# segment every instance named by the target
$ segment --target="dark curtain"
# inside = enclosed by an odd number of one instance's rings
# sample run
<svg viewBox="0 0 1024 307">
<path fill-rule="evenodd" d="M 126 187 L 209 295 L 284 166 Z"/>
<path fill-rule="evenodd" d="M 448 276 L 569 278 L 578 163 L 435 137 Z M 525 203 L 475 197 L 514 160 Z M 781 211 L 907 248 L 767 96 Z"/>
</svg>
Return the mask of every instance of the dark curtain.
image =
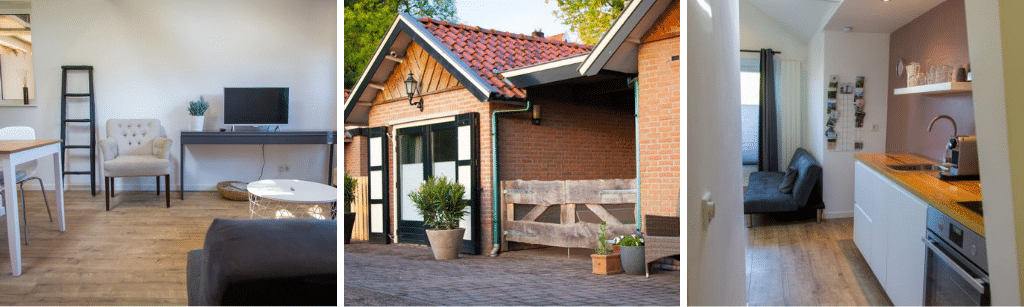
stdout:
<svg viewBox="0 0 1024 307">
<path fill-rule="evenodd" d="M 758 158 L 759 162 L 758 171 L 779 171 L 778 158 L 778 143 L 776 97 L 775 92 L 774 53 L 772 49 L 760 49 L 760 101 L 759 124 Z"/>
</svg>

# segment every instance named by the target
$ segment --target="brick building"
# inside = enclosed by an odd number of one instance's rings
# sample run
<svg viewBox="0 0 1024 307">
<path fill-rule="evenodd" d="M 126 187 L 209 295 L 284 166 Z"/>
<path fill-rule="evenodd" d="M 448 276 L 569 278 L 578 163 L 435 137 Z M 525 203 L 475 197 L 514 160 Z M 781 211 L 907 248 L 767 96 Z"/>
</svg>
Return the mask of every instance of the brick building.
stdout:
<svg viewBox="0 0 1024 307">
<path fill-rule="evenodd" d="M 367 176 L 369 184 L 370 241 L 381 243 L 426 243 L 423 228 L 407 195 L 429 176 L 448 176 L 465 185 L 472 203 L 470 215 L 459 225 L 467 229 L 463 252 L 478 254 L 493 249 L 494 229 L 492 162 L 497 157 L 498 180 L 556 180 L 633 179 L 637 176 L 635 97 L 640 97 L 640 173 L 652 176 L 640 186 L 645 198 L 643 212 L 678 216 L 679 184 L 678 1 L 636 0 L 642 9 L 675 6 L 675 39 L 652 35 L 641 38 L 639 57 L 632 55 L 633 71 L 619 71 L 608 56 L 629 48 L 609 43 L 596 45 L 605 53 L 592 52 L 593 47 L 544 37 L 542 33 L 521 35 L 399 14 L 345 104 L 345 129 L 352 137 L 345 141 L 345 170 L 355 176 Z M 411 100 L 405 91 L 405 82 L 411 78 L 417 85 Z M 596 68 L 594 74 L 581 70 L 587 63 Z M 661 58 L 670 53 L 676 57 L 671 63 Z M 644 91 L 647 83 L 662 93 Z M 639 92 L 629 85 L 634 81 L 640 81 Z M 598 55 L 604 58 L 596 61 L 587 60 Z M 669 24 L 668 17 L 657 25 Z M 647 160 L 644 155 L 660 155 Z M 491 139 L 495 129 L 498 139 Z"/>
</svg>

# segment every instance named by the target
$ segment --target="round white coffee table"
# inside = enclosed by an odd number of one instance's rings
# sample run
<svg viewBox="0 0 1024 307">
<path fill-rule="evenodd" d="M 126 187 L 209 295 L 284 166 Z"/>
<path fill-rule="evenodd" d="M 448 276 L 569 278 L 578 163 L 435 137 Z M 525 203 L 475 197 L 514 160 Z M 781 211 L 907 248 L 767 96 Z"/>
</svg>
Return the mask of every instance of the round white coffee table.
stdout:
<svg viewBox="0 0 1024 307">
<path fill-rule="evenodd" d="M 311 218 L 323 220 L 333 218 L 336 210 L 334 204 L 337 200 L 337 188 L 328 185 L 300 180 L 286 179 L 272 179 L 253 182 L 246 185 L 249 193 L 251 218 Z"/>
</svg>

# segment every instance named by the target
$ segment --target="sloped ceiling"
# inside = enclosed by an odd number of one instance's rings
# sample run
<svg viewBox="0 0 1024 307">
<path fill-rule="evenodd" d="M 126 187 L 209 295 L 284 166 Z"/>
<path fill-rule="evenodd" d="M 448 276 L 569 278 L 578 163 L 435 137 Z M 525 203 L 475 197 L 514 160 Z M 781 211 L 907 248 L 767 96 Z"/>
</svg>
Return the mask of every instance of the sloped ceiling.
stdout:
<svg viewBox="0 0 1024 307">
<path fill-rule="evenodd" d="M 829 16 L 839 7 L 841 1 L 823 0 L 742 0 L 747 1 L 788 28 L 803 41 L 809 41 L 811 37 L 823 27 L 828 20 Z M 854 1 L 865 1 L 863 0 L 847 0 L 847 2 Z M 880 2 L 880 0 L 867 0 L 870 1 L 876 1 Z"/>
<path fill-rule="evenodd" d="M 820 30 L 841 31 L 846 27 L 852 27 L 854 32 L 879 33 L 891 33 L 946 0 L 893 0 L 889 1 L 875 0 L 742 0 L 747 1 L 787 27 L 802 40 L 807 41 Z"/>
<path fill-rule="evenodd" d="M 823 29 L 831 31 L 840 31 L 847 27 L 852 27 L 854 32 L 877 33 L 891 33 L 925 13 L 946 0 L 893 0 L 889 1 L 873 0 L 845 0 Z"/>
</svg>

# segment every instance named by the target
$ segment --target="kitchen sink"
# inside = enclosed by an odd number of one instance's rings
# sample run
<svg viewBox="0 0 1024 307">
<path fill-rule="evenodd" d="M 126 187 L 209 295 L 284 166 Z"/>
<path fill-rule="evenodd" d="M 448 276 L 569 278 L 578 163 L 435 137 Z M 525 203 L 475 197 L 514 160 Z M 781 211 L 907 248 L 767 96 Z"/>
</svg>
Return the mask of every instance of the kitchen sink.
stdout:
<svg viewBox="0 0 1024 307">
<path fill-rule="evenodd" d="M 933 164 L 903 164 L 901 165 L 886 165 L 889 169 L 900 171 L 919 171 L 923 170 L 927 171 L 940 170 L 944 170 L 941 166 Z"/>
<path fill-rule="evenodd" d="M 983 216 L 982 201 L 961 201 L 956 203 L 978 214 Z"/>
</svg>

